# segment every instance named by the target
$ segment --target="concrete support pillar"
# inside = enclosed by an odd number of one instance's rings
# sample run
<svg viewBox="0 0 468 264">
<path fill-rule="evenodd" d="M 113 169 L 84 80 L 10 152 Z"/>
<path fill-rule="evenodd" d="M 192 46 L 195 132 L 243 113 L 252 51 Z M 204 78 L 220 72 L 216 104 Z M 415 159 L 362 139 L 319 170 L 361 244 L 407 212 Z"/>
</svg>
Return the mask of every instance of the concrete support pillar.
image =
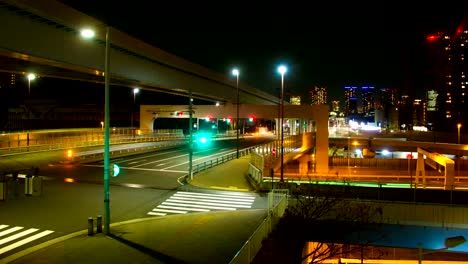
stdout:
<svg viewBox="0 0 468 264">
<path fill-rule="evenodd" d="M 158 113 L 150 111 L 145 111 L 148 110 L 143 108 L 145 108 L 144 106 L 140 106 L 140 129 L 143 131 L 153 132 L 153 126 L 154 120 L 158 117 Z"/>
<path fill-rule="evenodd" d="M 316 172 L 320 174 L 327 174 L 329 169 L 328 162 L 328 150 L 329 146 L 328 131 L 328 105 L 324 105 L 318 109 L 316 113 L 315 118 L 312 129 L 312 131 L 315 131 L 316 156 Z"/>
<path fill-rule="evenodd" d="M 308 175 L 308 163 L 310 159 L 309 155 L 305 155 L 300 158 L 299 159 L 299 175 Z"/>
<path fill-rule="evenodd" d="M 416 169 L 415 181 L 417 185 L 420 181 L 420 177 L 422 177 L 422 182 L 424 187 L 425 185 L 425 168 L 424 159 L 422 154 L 418 153 Z M 410 159 L 407 161 L 410 162 Z M 410 166 L 409 164 L 408 166 Z"/>
<path fill-rule="evenodd" d="M 298 134 L 296 132 L 297 125 L 296 127 L 296 119 L 289 119 L 290 127 L 290 135 L 294 135 Z"/>
<path fill-rule="evenodd" d="M 445 183 L 444 190 L 453 190 L 454 178 L 455 170 L 455 166 L 454 162 L 450 163 L 447 163 L 445 169 Z"/>
</svg>

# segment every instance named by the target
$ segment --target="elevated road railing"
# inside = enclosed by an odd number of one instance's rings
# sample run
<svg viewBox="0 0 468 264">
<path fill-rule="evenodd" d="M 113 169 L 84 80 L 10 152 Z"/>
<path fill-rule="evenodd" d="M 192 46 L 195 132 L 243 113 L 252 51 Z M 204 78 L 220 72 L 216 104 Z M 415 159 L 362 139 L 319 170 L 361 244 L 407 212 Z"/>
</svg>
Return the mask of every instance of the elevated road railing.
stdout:
<svg viewBox="0 0 468 264">
<path fill-rule="evenodd" d="M 104 142 L 104 132 L 100 129 L 58 129 L 56 130 L 46 130 L 30 131 L 14 133 L 5 133 L 0 135 L 0 156 L 9 155 L 15 155 L 36 152 L 59 150 L 74 149 L 86 147 L 102 146 Z M 168 130 L 143 131 L 134 129 L 124 128 L 112 128 L 110 135 L 110 144 L 118 144 L 139 143 L 148 142 L 154 142 L 183 139 L 186 137 L 180 129 Z"/>
</svg>

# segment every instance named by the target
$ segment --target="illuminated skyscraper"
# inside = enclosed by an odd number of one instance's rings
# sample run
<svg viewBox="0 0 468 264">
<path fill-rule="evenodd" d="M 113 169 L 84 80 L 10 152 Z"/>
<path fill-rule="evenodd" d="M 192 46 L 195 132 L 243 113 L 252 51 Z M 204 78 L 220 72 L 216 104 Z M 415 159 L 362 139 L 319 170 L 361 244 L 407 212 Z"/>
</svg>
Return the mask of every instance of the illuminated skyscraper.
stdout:
<svg viewBox="0 0 468 264">
<path fill-rule="evenodd" d="M 369 114 L 375 110 L 375 96 L 374 87 L 370 86 L 365 86 L 361 87 L 361 95 L 362 95 L 361 99 L 362 113 L 367 114 Z"/>
<path fill-rule="evenodd" d="M 340 101 L 338 100 L 332 100 L 331 103 L 331 111 L 333 111 L 337 113 L 339 113 L 341 109 L 340 108 Z"/>
<path fill-rule="evenodd" d="M 301 105 L 301 98 L 302 97 L 298 96 L 291 95 L 290 98 L 290 104 L 293 105 Z"/>
<path fill-rule="evenodd" d="M 468 64 L 466 60 L 468 41 L 468 29 L 461 26 L 455 32 L 441 31 L 427 37 L 428 55 L 431 67 L 430 72 L 430 84 L 428 96 L 428 122 L 434 124 L 435 130 L 453 131 L 457 129 L 455 124 L 460 123 L 468 124 L 467 108 Z"/>
<path fill-rule="evenodd" d="M 311 97 L 311 105 L 322 104 L 327 104 L 327 91 L 326 87 L 320 87 L 316 85 L 315 85 L 313 89 L 308 91 Z"/>
<path fill-rule="evenodd" d="M 357 97 L 357 87 L 355 86 L 346 86 L 344 87 L 345 97 L 345 112 L 347 116 L 354 114 L 357 114 L 358 111 L 357 106 L 358 108 L 357 102 L 358 98 Z"/>
</svg>

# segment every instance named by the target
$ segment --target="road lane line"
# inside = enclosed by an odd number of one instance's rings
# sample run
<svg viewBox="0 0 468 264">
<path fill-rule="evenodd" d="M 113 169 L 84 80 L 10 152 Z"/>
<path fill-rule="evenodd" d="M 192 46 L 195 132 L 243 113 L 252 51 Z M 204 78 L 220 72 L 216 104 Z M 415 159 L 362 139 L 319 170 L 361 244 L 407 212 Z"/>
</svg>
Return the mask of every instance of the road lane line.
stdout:
<svg viewBox="0 0 468 264">
<path fill-rule="evenodd" d="M 134 168 L 147 165 L 152 164 L 158 162 L 165 161 L 177 158 L 188 156 L 188 154 L 181 154 L 183 155 L 174 156 L 169 158 L 161 159 L 154 161 L 141 164 L 134 166 L 132 167 Z"/>
</svg>

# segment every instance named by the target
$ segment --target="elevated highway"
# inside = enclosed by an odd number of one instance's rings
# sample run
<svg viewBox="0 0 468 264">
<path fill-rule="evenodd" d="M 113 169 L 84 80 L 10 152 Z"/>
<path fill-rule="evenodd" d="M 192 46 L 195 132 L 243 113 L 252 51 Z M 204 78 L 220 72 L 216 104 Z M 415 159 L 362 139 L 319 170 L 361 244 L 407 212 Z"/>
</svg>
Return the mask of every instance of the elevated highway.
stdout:
<svg viewBox="0 0 468 264">
<path fill-rule="evenodd" d="M 100 83 L 104 83 L 105 35 L 107 25 L 96 19 L 54 0 L 0 0 L 0 34 L 4 37 L 0 38 L 0 71 L 22 74 L 33 71 L 37 75 Z M 210 101 L 229 102 L 236 102 L 237 89 L 235 78 L 230 78 L 226 75 L 217 73 L 211 70 L 173 55 L 116 29 L 110 27 L 109 37 L 110 45 L 110 69 L 111 85 L 133 87 L 183 96 L 187 96 L 191 92 L 194 98 L 198 98 Z M 239 93 L 240 101 L 247 104 L 274 105 L 278 104 L 278 98 L 262 91 L 245 83 L 239 82 Z M 94 29 L 97 33 L 94 40 L 86 40 L 80 37 L 79 31 L 86 27 Z"/>
</svg>

